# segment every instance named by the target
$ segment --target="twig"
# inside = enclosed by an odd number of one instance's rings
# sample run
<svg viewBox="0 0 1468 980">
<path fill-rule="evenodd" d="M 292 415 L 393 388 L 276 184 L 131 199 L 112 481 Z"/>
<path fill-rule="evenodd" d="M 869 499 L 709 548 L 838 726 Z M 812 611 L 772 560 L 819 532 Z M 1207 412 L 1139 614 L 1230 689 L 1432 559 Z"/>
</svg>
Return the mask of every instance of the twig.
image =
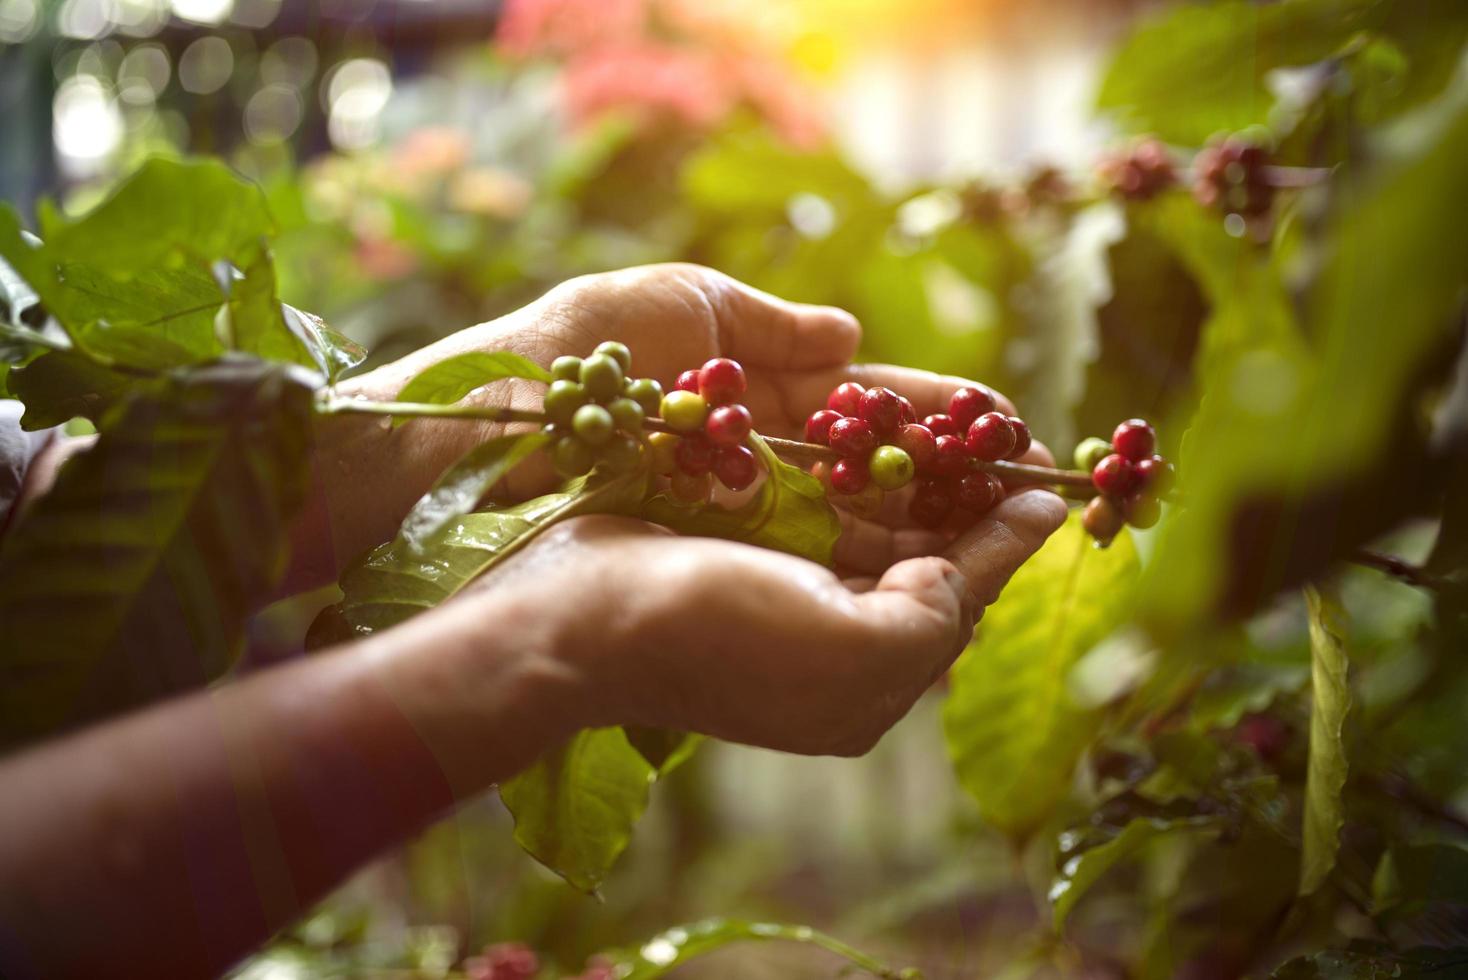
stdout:
<svg viewBox="0 0 1468 980">
<path fill-rule="evenodd" d="M 548 420 L 543 412 L 503 408 L 454 404 L 445 405 L 422 403 L 375 401 L 329 396 L 318 402 L 318 410 L 324 414 L 364 414 L 398 416 L 406 418 L 419 417 L 453 418 L 505 422 L 528 422 L 543 423 Z"/>
<path fill-rule="evenodd" d="M 1049 484 L 1091 488 L 1093 484 L 1090 475 L 1080 471 L 1058 469 L 1008 461 L 989 461 L 969 460 L 972 468 L 992 473 L 999 476 Z M 765 442 L 780 456 L 795 462 L 807 463 L 822 462 L 832 462 L 840 458 L 839 454 L 831 448 L 809 443 L 765 436 Z"/>
<path fill-rule="evenodd" d="M 1419 566 L 1410 563 L 1400 557 L 1361 548 L 1350 553 L 1347 557 L 1350 562 L 1378 570 L 1407 584 L 1422 588 L 1440 591 L 1445 588 L 1447 583 L 1440 577 Z"/>
</svg>

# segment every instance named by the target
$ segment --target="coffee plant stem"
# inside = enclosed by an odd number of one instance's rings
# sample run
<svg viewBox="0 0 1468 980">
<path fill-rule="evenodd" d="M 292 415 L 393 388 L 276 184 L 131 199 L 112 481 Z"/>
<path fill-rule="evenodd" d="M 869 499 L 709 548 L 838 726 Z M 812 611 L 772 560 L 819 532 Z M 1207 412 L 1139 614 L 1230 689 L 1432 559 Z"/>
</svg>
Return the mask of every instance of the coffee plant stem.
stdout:
<svg viewBox="0 0 1468 980">
<path fill-rule="evenodd" d="M 998 476 L 1015 478 L 1048 484 L 1091 489 L 1093 485 L 1090 474 L 1075 470 L 1065 470 L 1009 461 L 988 461 L 972 460 L 971 465 L 974 469 L 992 473 Z M 794 462 L 806 464 L 822 461 L 833 462 L 841 457 L 837 452 L 827 447 L 814 444 L 765 436 L 765 441 L 778 455 Z"/>
<path fill-rule="evenodd" d="M 444 405 L 423 403 L 374 401 L 334 397 L 327 397 L 318 403 L 318 411 L 323 414 L 365 414 L 406 417 L 460 418 L 485 421 L 545 423 L 548 419 L 543 412 L 504 408 L 450 404 Z"/>
<path fill-rule="evenodd" d="M 1441 590 L 1445 583 L 1437 576 L 1396 556 L 1361 548 L 1353 551 L 1347 559 L 1356 564 L 1375 569 L 1407 584 L 1426 589 Z"/>
</svg>

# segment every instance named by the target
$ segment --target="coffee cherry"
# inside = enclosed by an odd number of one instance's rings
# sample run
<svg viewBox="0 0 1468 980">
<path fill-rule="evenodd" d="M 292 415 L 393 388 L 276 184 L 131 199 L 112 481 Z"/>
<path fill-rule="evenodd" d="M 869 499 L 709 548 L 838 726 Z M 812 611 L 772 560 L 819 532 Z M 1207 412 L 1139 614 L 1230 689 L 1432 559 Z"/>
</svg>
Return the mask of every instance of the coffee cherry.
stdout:
<svg viewBox="0 0 1468 980">
<path fill-rule="evenodd" d="M 1155 433 L 1151 425 L 1144 420 L 1135 418 L 1119 423 L 1112 436 L 1112 447 L 1115 452 L 1134 462 L 1144 460 L 1153 454 L 1155 447 Z"/>
<path fill-rule="evenodd" d="M 1137 493 L 1127 500 L 1123 509 L 1126 520 L 1132 527 L 1140 529 L 1147 529 L 1156 525 L 1161 518 L 1161 506 L 1156 497 L 1147 493 Z"/>
<path fill-rule="evenodd" d="M 953 435 L 943 435 L 937 437 L 935 445 L 936 457 L 931 467 L 932 473 L 942 475 L 960 475 L 969 471 L 971 458 L 968 453 L 963 440 Z"/>
<path fill-rule="evenodd" d="M 658 475 L 669 475 L 676 470 L 676 449 L 681 440 L 676 434 L 663 432 L 652 432 L 646 437 L 650 470 Z"/>
<path fill-rule="evenodd" d="M 623 397 L 612 400 L 607 408 L 618 430 L 632 434 L 638 433 L 642 430 L 645 418 L 644 410 L 638 402 L 630 398 Z"/>
<path fill-rule="evenodd" d="M 916 418 L 915 409 L 911 401 L 906 396 L 898 396 L 902 409 L 900 420 L 900 425 L 912 424 L 916 422 Z"/>
<path fill-rule="evenodd" d="M 645 415 L 654 415 L 658 413 L 663 393 L 662 385 L 653 378 L 639 378 L 628 381 L 624 388 L 625 396 L 632 399 L 640 405 Z"/>
<path fill-rule="evenodd" d="M 615 358 L 605 354 L 594 354 L 582 361 L 580 372 L 580 381 L 592 398 L 599 402 L 606 402 L 620 393 L 624 379 L 624 373 L 621 366 Z"/>
<path fill-rule="evenodd" d="M 869 519 L 877 517 L 881 513 L 885 500 L 885 492 L 874 483 L 869 483 L 855 494 L 839 498 L 848 511 L 858 516 Z"/>
<path fill-rule="evenodd" d="M 1085 507 L 1082 518 L 1082 526 L 1095 540 L 1099 546 L 1106 547 L 1126 523 L 1121 511 L 1111 499 L 1099 496 L 1092 499 Z"/>
<path fill-rule="evenodd" d="M 1137 490 L 1147 490 L 1157 496 L 1165 495 L 1171 488 L 1175 480 L 1175 468 L 1162 456 L 1154 455 L 1134 463 Z"/>
<path fill-rule="evenodd" d="M 809 471 L 811 476 L 818 480 L 829 493 L 831 488 L 830 483 L 830 476 L 831 464 L 825 461 L 818 461 L 811 466 Z"/>
<path fill-rule="evenodd" d="M 858 404 L 858 417 L 868 423 L 878 436 L 885 437 L 894 432 L 901 422 L 902 406 L 898 396 L 890 388 L 875 386 L 863 392 Z"/>
<path fill-rule="evenodd" d="M 868 466 L 872 482 L 884 491 L 897 490 L 911 482 L 915 473 L 915 465 L 912 457 L 905 451 L 895 446 L 885 445 L 875 449 L 868 458 Z"/>
<path fill-rule="evenodd" d="M 1016 444 L 1016 433 L 1008 418 L 997 412 L 989 412 L 976 419 L 968 429 L 965 444 L 969 453 L 976 458 L 991 461 L 1001 460 L 1009 456 Z"/>
<path fill-rule="evenodd" d="M 608 356 L 617 361 L 624 374 L 631 368 L 631 353 L 627 345 L 614 341 L 606 341 L 601 343 L 594 349 L 593 356 L 598 355 Z"/>
<path fill-rule="evenodd" d="M 1093 436 L 1086 438 L 1075 447 L 1074 454 L 1074 462 L 1077 469 L 1089 472 L 1093 470 L 1100 461 L 1112 452 L 1111 444 L 1102 439 Z"/>
<path fill-rule="evenodd" d="M 564 355 L 554 359 L 551 365 L 550 372 L 553 380 L 579 381 L 580 368 L 582 363 L 581 358 L 568 355 Z"/>
<path fill-rule="evenodd" d="M 726 404 L 713 409 L 709 414 L 705 427 L 707 438 L 717 446 L 737 446 L 747 438 L 752 428 L 752 415 L 743 404 Z"/>
<path fill-rule="evenodd" d="M 714 464 L 715 448 L 707 439 L 698 436 L 681 439 L 673 454 L 678 468 L 683 473 L 694 475 L 710 472 Z"/>
<path fill-rule="evenodd" d="M 831 488 L 839 494 L 850 495 L 858 493 L 867 486 L 870 481 L 869 469 L 864 458 L 842 458 L 832 465 L 830 476 Z"/>
<path fill-rule="evenodd" d="M 909 515 L 917 525 L 927 528 L 935 528 L 943 524 L 955 508 L 955 503 L 950 485 L 947 481 L 927 479 L 918 483 L 909 506 Z"/>
<path fill-rule="evenodd" d="M 910 423 L 902 426 L 893 439 L 893 444 L 910 456 L 917 471 L 924 472 L 930 469 L 937 456 L 936 439 L 931 430 L 924 425 Z"/>
<path fill-rule="evenodd" d="M 700 373 L 698 369 L 690 369 L 679 374 L 676 380 L 674 390 L 688 391 L 696 394 L 699 393 L 699 377 Z"/>
<path fill-rule="evenodd" d="M 828 397 L 827 407 L 845 416 L 854 417 L 858 415 L 861 396 L 865 390 L 862 385 L 854 382 L 846 382 L 837 386 Z"/>
<path fill-rule="evenodd" d="M 1001 481 L 990 473 L 974 471 L 966 474 L 958 479 L 953 496 L 958 506 L 977 515 L 986 513 L 1001 501 L 1006 493 Z"/>
<path fill-rule="evenodd" d="M 641 464 L 644 454 L 643 444 L 631 435 L 617 433 L 598 452 L 598 460 L 615 473 L 629 473 Z"/>
<path fill-rule="evenodd" d="M 483 980 L 532 980 L 540 972 L 540 963 L 534 951 L 521 942 L 495 944 L 485 948 L 481 956 L 476 958 L 488 969 L 488 976 Z M 470 980 L 481 980 L 471 976 Z"/>
<path fill-rule="evenodd" d="M 612 415 L 604 406 L 589 404 L 578 408 L 572 419 L 572 428 L 577 438 L 590 446 L 600 446 L 610 439 L 615 429 L 615 425 Z"/>
<path fill-rule="evenodd" d="M 945 435 L 960 436 L 958 425 L 952 417 L 946 414 L 933 414 L 925 417 L 922 424 L 930 430 L 936 438 Z"/>
<path fill-rule="evenodd" d="M 878 444 L 878 437 L 869 424 L 861 419 L 847 417 L 838 420 L 831 425 L 829 432 L 829 445 L 842 456 L 865 459 Z"/>
<path fill-rule="evenodd" d="M 1131 493 L 1135 485 L 1135 473 L 1131 462 L 1119 454 L 1113 453 L 1102 459 L 1092 471 L 1092 483 L 1101 494 L 1121 500 Z"/>
<path fill-rule="evenodd" d="M 805 433 L 805 440 L 810 443 L 826 446 L 829 442 L 829 430 L 834 423 L 843 417 L 839 412 L 829 409 L 822 409 L 812 414 L 806 422 Z"/>
<path fill-rule="evenodd" d="M 990 391 L 976 387 L 963 387 L 954 392 L 950 399 L 948 414 L 952 417 L 960 433 L 966 433 L 973 422 L 981 416 L 994 411 L 997 403 Z"/>
<path fill-rule="evenodd" d="M 543 398 L 543 411 L 553 422 L 563 425 L 569 425 L 576 411 L 589 400 L 587 392 L 580 383 L 564 379 L 554 381 L 548 388 Z"/>
<path fill-rule="evenodd" d="M 582 476 L 591 470 L 595 462 L 592 449 L 579 439 L 573 436 L 565 436 L 556 443 L 552 451 L 552 462 L 557 474 L 567 479 Z"/>
<path fill-rule="evenodd" d="M 729 489 L 736 492 L 744 490 L 754 482 L 758 474 L 758 469 L 754 455 L 748 447 L 741 445 L 732 445 L 719 448 L 716 452 L 713 469 L 715 476 Z"/>
<path fill-rule="evenodd" d="M 663 420 L 669 427 L 679 432 L 694 432 L 702 428 L 706 420 L 708 409 L 707 404 L 700 395 L 680 388 L 664 396 L 660 405 L 660 413 Z"/>
<path fill-rule="evenodd" d="M 670 479 L 670 491 L 675 498 L 686 503 L 702 504 L 708 502 L 713 485 L 713 476 L 709 473 L 691 474 L 678 470 L 673 473 Z"/>
<path fill-rule="evenodd" d="M 721 405 L 736 401 L 745 393 L 747 386 L 744 370 L 739 363 L 727 358 L 715 358 L 706 362 L 699 370 L 699 392 L 710 405 Z"/>
<path fill-rule="evenodd" d="M 1018 417 L 1014 416 L 1007 416 L 1008 420 L 1015 433 L 1015 445 L 1005 459 L 1016 459 L 1028 452 L 1033 443 L 1032 435 L 1026 422 Z"/>
</svg>

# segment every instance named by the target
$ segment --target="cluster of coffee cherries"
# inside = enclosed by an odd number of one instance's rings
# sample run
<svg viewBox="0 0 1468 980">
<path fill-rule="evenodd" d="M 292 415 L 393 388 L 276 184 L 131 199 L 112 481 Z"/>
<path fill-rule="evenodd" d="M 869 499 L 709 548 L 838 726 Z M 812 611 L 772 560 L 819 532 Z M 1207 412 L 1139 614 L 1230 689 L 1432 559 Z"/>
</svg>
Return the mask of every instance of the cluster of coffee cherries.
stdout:
<svg viewBox="0 0 1468 980">
<path fill-rule="evenodd" d="M 480 955 L 468 957 L 462 965 L 466 980 L 532 980 L 541 975 L 541 964 L 535 951 L 525 944 L 516 942 L 495 943 L 484 948 Z M 616 973 L 610 962 L 599 956 L 588 961 L 584 972 L 575 977 L 567 977 L 566 980 L 614 980 Z"/>
<path fill-rule="evenodd" d="M 832 448 L 840 456 L 833 464 L 819 463 L 812 470 L 855 514 L 875 514 L 884 502 L 885 494 L 917 480 L 908 511 L 915 522 L 926 527 L 939 527 L 957 507 L 979 515 L 989 510 L 1004 497 L 1004 487 L 997 477 L 972 467 L 975 460 L 994 461 L 1018 457 L 1029 449 L 1032 438 L 1024 421 L 998 412 L 994 393 L 979 387 L 963 387 L 951 396 L 948 413 L 930 415 L 918 422 L 911 402 L 885 387 L 866 388 L 849 381 L 832 390 L 825 407 L 806 421 L 806 441 Z"/>
<path fill-rule="evenodd" d="M 670 491 L 676 499 L 689 503 L 708 502 L 715 478 L 731 491 L 741 491 L 753 484 L 758 475 L 758 465 L 747 443 L 753 420 L 749 409 L 739 401 L 747 389 L 746 375 L 739 362 L 726 358 L 713 358 L 700 367 L 680 374 L 673 389 L 660 399 L 660 417 L 669 431 L 649 433 L 648 441 L 653 472 L 670 477 Z"/>
<path fill-rule="evenodd" d="M 1078 467 L 1091 473 L 1092 483 L 1098 494 L 1086 505 L 1082 524 L 1100 546 L 1106 547 L 1125 524 L 1144 530 L 1155 525 L 1162 515 L 1159 499 L 1171 486 L 1174 474 L 1172 464 L 1156 452 L 1156 435 L 1151 425 L 1142 419 L 1130 419 L 1117 426 L 1110 442 L 1094 437 L 1082 441 L 1075 450 L 1075 460 Z"/>
<path fill-rule="evenodd" d="M 1193 161 L 1193 195 L 1200 204 L 1248 219 L 1258 218 L 1269 212 L 1274 196 L 1274 187 L 1268 174 L 1269 156 L 1263 147 L 1238 137 L 1231 137 L 1199 150 Z"/>
<path fill-rule="evenodd" d="M 553 437 L 551 455 L 556 471 L 566 479 L 583 475 L 599 464 L 615 472 L 628 472 L 640 465 L 644 455 L 643 432 L 646 418 L 658 412 L 663 392 L 660 384 L 652 378 L 630 378 L 631 353 L 625 345 L 610 341 L 598 345 L 589 357 L 560 356 L 551 364 L 552 381 L 544 397 L 543 409 L 548 419 L 545 431 Z"/>
<path fill-rule="evenodd" d="M 1132 200 L 1148 200 L 1177 183 L 1177 174 L 1171 154 L 1165 144 L 1154 138 L 1149 137 L 1139 140 L 1123 151 L 1104 156 L 1098 164 L 1098 173 L 1102 181 L 1123 197 Z"/>
</svg>

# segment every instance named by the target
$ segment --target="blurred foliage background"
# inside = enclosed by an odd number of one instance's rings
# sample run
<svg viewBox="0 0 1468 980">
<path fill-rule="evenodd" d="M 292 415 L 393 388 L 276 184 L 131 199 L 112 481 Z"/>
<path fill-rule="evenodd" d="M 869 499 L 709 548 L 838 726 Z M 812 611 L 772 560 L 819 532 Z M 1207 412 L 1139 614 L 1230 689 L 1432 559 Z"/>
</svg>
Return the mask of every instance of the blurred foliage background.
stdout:
<svg viewBox="0 0 1468 980">
<path fill-rule="evenodd" d="M 517 851 L 497 799 L 471 805 L 370 869 L 240 974 L 264 979 L 410 968 L 432 977 L 488 941 L 525 940 L 568 974 L 597 950 L 634 944 L 667 925 L 712 914 L 806 922 L 934 977 L 1262 977 L 1329 976 L 1429 969 L 1414 948 L 1468 948 L 1468 610 L 1463 301 L 1468 265 L 1468 8 L 1454 0 L 1304 0 L 1204 3 L 816 0 L 759 5 L 718 0 L 170 0 L 0 0 L 0 196 L 30 207 L 44 192 L 79 213 L 151 153 L 215 152 L 264 186 L 282 231 L 274 246 L 282 299 L 319 314 L 384 360 L 520 305 L 566 277 L 650 261 L 701 261 L 782 296 L 848 307 L 865 325 L 864 356 L 980 378 L 1012 394 L 1035 433 L 1065 458 L 1078 440 L 1136 414 L 1159 421 L 1164 452 L 1180 461 L 1187 508 L 1099 553 L 1071 526 L 1012 585 L 950 680 L 860 763 L 709 745 L 666 780 L 599 904 L 575 893 Z M 1262 216 L 1200 205 L 1188 191 L 1191 154 L 1224 133 L 1262 144 L 1288 184 Z M 823 954 L 766 944 L 738 947 L 680 969 L 688 977 L 822 977 L 835 969 Z M 1167 144 L 1184 179 L 1152 196 L 1118 194 L 1098 163 L 1144 133 Z M 255 659 L 293 655 L 311 610 L 285 604 L 257 621 Z M 1403 559 L 1394 569 L 1341 564 L 1365 547 Z"/>
</svg>

